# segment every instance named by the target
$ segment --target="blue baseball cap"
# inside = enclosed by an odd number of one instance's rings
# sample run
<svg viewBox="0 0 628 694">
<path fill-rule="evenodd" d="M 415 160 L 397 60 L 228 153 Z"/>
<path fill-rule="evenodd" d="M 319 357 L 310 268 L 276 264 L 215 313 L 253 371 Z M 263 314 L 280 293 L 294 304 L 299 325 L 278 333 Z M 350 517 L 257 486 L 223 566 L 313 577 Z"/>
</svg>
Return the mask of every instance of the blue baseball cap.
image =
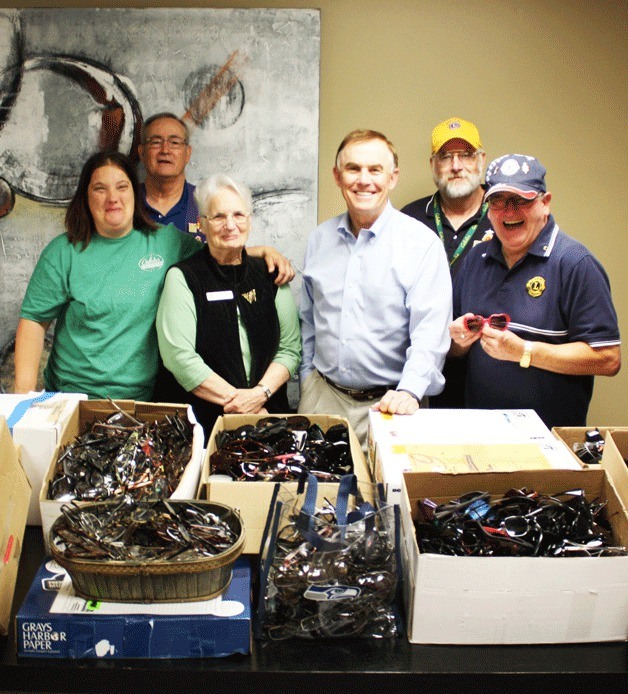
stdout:
<svg viewBox="0 0 628 694">
<path fill-rule="evenodd" d="M 547 192 L 545 180 L 546 170 L 538 160 L 530 156 L 518 154 L 508 154 L 495 159 L 488 165 L 486 173 L 486 188 L 485 199 L 497 192 L 512 192 L 527 199 L 532 199 L 539 194 Z"/>
</svg>

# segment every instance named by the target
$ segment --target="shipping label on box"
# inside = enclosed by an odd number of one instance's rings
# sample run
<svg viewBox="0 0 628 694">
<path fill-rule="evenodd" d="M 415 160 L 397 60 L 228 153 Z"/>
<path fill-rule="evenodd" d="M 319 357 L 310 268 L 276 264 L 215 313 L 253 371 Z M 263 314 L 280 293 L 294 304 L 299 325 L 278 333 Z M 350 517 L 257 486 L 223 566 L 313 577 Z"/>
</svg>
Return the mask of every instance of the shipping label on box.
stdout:
<svg viewBox="0 0 628 694">
<path fill-rule="evenodd" d="M 580 469 L 533 410 L 501 410 L 421 409 L 411 416 L 387 415 L 377 412 L 370 412 L 368 441 L 369 461 L 376 481 L 384 483 L 389 503 L 399 503 L 403 476 L 405 471 L 455 473 L 482 472 L 553 468 Z"/>
<path fill-rule="evenodd" d="M 215 502 L 219 502 L 239 510 L 246 532 L 244 554 L 258 554 L 273 495 L 275 484 L 263 481 L 238 481 L 221 479 L 217 481 L 212 479 L 210 457 L 217 450 L 216 437 L 221 430 L 231 430 L 249 424 L 255 424 L 264 417 L 257 415 L 224 415 L 218 418 L 210 436 L 203 465 L 201 485 L 201 496 Z M 346 419 L 337 416 L 325 415 L 305 414 L 312 424 L 318 424 L 325 433 L 332 426 L 342 424 L 348 428 L 351 454 L 354 467 L 354 472 L 359 482 L 370 483 L 372 482 L 360 444 L 353 430 Z M 296 491 L 298 482 L 281 482 L 283 488 Z M 338 484 L 330 483 L 318 483 L 322 494 L 329 484 L 335 490 Z"/>
<path fill-rule="evenodd" d="M 153 604 L 137 604 L 88 601 L 73 593 L 70 577 L 52 559 L 42 565 L 16 617 L 16 641 L 18 656 L 54 658 L 193 658 L 222 657 L 236 653 L 247 654 L 250 649 L 251 612 L 250 603 L 250 568 L 248 560 L 241 558 L 235 562 L 231 583 L 224 594 L 211 600 Z"/>
<path fill-rule="evenodd" d="M 198 493 L 203 456 L 203 444 L 204 438 L 202 428 L 197 422 L 191 407 L 187 404 L 149 403 L 118 400 L 113 404 L 106 400 L 86 400 L 79 403 L 66 423 L 60 436 L 59 443 L 49 459 L 45 474 L 38 493 L 45 547 L 49 554 L 49 532 L 54 522 L 61 512 L 61 506 L 67 502 L 56 501 L 48 498 L 49 487 L 55 476 L 56 464 L 62 448 L 70 443 L 78 436 L 86 432 L 94 421 L 104 421 L 120 408 L 141 422 L 161 421 L 167 416 L 176 413 L 189 420 L 193 427 L 193 441 L 190 459 L 171 498 L 176 499 L 195 499 Z M 80 504 L 85 502 L 76 501 Z"/>
<path fill-rule="evenodd" d="M 0 414 L 0 635 L 6 635 L 8 631 L 10 616 L 19 564 L 27 515 L 28 503 L 31 493 L 31 489 L 27 476 L 20 463 L 19 457 L 4 417 Z"/>
<path fill-rule="evenodd" d="M 83 394 L 44 392 L 27 394 L 0 394 L 0 413 L 6 417 L 15 445 L 20 448 L 20 459 L 28 477 L 33 491 L 29 503 L 27 525 L 41 525 L 38 491 L 46 474 L 51 456 L 59 442 L 62 430 L 70 418 L 78 402 L 87 399 L 87 395 Z"/>
<path fill-rule="evenodd" d="M 428 498 L 437 503 L 448 502 L 472 491 L 486 491 L 498 499 L 510 488 L 528 488 L 548 495 L 581 488 L 590 502 L 597 498 L 606 503 L 605 512 L 612 526 L 614 544 L 628 547 L 628 516 L 610 476 L 603 469 L 593 470 L 549 470 L 464 474 L 405 473 L 401 507 L 402 535 L 402 557 L 404 568 L 404 597 L 408 618 L 408 632 L 411 643 L 438 644 L 504 644 L 621 641 L 628 639 L 628 556 L 588 557 L 492 557 L 458 556 L 420 553 L 416 539 L 414 521 L 418 514 L 417 501 Z"/>
</svg>

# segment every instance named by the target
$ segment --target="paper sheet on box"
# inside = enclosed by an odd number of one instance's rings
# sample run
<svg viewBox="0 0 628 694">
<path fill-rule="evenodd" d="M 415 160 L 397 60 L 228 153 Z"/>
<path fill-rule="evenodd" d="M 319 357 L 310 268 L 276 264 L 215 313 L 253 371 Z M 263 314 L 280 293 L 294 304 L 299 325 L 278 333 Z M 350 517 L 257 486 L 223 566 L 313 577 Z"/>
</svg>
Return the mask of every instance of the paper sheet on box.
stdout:
<svg viewBox="0 0 628 694">
<path fill-rule="evenodd" d="M 409 444 L 391 447 L 394 454 L 407 455 L 411 470 L 450 473 L 507 471 L 530 469 L 539 469 L 552 468 L 551 464 L 535 444 L 519 444 L 515 446 L 507 444 L 455 444 L 451 445 L 425 444 Z"/>
<path fill-rule="evenodd" d="M 76 595 L 73 589 L 70 576 L 66 573 L 56 597 L 50 609 L 50 613 L 77 613 L 109 615 L 128 614 L 182 615 L 193 614 L 209 614 L 221 617 L 236 616 L 244 611 L 244 605 L 238 601 L 228 600 L 223 600 L 221 596 L 205 601 L 176 602 L 168 603 L 121 603 L 86 600 Z"/>
<path fill-rule="evenodd" d="M 494 444 L 528 442 L 532 438 L 542 437 L 550 433 L 542 424 L 536 415 L 527 411 L 475 410 L 471 409 L 457 411 L 433 409 L 423 409 L 417 416 L 390 418 L 390 432 L 401 439 L 424 443 L 490 443 Z"/>
</svg>

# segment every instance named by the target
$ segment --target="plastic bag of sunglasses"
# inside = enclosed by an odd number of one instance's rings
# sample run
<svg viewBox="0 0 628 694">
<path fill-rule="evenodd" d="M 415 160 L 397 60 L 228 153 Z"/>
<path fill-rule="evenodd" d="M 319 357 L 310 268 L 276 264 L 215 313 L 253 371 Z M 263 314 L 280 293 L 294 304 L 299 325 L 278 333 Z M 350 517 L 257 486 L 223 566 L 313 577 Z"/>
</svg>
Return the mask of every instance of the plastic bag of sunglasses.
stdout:
<svg viewBox="0 0 628 694">
<path fill-rule="evenodd" d="M 372 485 L 358 483 L 354 475 L 343 475 L 334 498 L 320 498 L 316 477 L 309 475 L 301 479 L 296 494 L 291 494 L 277 485 L 265 528 L 260 559 L 260 591 L 255 626 L 255 637 L 276 640 L 290 638 L 395 637 L 403 634 L 399 612 L 400 599 L 399 508 L 384 503 L 382 490 Z"/>
</svg>

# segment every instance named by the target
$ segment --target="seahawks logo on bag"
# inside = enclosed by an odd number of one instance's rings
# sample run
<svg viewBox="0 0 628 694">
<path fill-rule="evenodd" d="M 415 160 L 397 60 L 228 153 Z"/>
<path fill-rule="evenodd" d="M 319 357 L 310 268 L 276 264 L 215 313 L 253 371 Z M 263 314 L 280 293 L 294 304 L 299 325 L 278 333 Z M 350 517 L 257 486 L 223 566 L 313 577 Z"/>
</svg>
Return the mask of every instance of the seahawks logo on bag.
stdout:
<svg viewBox="0 0 628 694">
<path fill-rule="evenodd" d="M 316 601 L 330 601 L 351 599 L 359 597 L 361 590 L 355 587 L 342 585 L 320 586 L 310 585 L 303 594 L 304 598 Z"/>
</svg>

